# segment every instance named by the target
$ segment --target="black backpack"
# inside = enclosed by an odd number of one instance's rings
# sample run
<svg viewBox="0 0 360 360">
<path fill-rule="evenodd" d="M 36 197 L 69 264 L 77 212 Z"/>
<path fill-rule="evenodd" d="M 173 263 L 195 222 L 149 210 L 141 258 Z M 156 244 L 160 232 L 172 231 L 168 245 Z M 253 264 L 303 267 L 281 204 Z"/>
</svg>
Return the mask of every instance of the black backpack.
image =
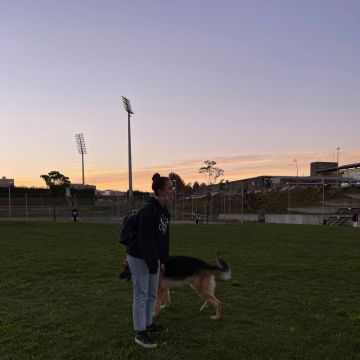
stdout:
<svg viewBox="0 0 360 360">
<path fill-rule="evenodd" d="M 138 215 L 136 214 L 129 214 L 131 215 L 126 215 L 123 219 L 118 234 L 118 239 L 119 243 L 128 247 L 131 244 L 135 242 L 137 235 Z"/>
</svg>

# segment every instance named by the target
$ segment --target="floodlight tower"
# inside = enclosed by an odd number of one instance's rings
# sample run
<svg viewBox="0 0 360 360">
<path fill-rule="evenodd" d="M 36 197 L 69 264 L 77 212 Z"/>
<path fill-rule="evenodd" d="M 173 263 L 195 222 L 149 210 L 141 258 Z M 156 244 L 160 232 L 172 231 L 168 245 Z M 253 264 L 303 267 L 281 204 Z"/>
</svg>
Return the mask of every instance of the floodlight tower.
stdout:
<svg viewBox="0 0 360 360">
<path fill-rule="evenodd" d="M 83 134 L 81 133 L 75 135 L 77 146 L 78 151 L 82 156 L 82 181 L 83 185 L 85 185 L 84 170 L 84 154 L 87 154 L 84 138 Z"/>
<path fill-rule="evenodd" d="M 129 171 L 128 169 L 129 179 L 129 209 L 132 210 L 132 199 L 133 195 L 132 186 L 132 168 L 131 147 L 131 135 L 130 120 L 131 114 L 134 114 L 131 107 L 130 101 L 126 97 L 122 96 L 122 99 L 125 110 L 128 114 L 128 163 Z"/>
</svg>

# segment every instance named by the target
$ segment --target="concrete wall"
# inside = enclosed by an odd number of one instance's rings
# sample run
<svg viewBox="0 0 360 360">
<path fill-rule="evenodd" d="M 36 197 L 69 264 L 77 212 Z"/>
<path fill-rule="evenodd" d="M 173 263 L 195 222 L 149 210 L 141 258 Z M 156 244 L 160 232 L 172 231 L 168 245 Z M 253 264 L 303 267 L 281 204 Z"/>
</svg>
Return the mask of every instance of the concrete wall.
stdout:
<svg viewBox="0 0 360 360">
<path fill-rule="evenodd" d="M 317 215 L 295 214 L 291 214 L 279 215 L 273 214 L 269 214 L 265 216 L 265 222 L 270 223 L 274 223 L 295 224 L 305 224 L 322 225 L 323 223 L 323 216 L 321 215 Z"/>
<path fill-rule="evenodd" d="M 265 214 L 265 222 L 268 223 L 294 224 L 304 224 L 323 225 L 323 215 L 291 214 Z M 224 221 L 237 221 L 242 222 L 242 214 L 219 214 L 219 220 Z M 244 214 L 243 222 L 258 222 L 258 214 Z"/>
<path fill-rule="evenodd" d="M 296 212 L 304 214 L 320 214 L 318 215 L 325 214 L 336 214 L 336 213 L 338 209 L 337 207 L 323 207 L 325 208 L 319 207 L 312 207 L 308 208 L 289 208 L 288 210 L 291 212 Z"/>
</svg>

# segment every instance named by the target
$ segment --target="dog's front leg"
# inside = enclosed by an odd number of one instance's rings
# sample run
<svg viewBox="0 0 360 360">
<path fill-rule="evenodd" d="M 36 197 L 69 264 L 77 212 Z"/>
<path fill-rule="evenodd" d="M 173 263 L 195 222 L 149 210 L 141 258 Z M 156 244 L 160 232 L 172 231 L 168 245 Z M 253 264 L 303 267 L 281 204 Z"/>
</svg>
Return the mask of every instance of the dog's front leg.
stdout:
<svg viewBox="0 0 360 360">
<path fill-rule="evenodd" d="M 159 313 L 161 309 L 161 302 L 158 297 L 157 297 L 154 309 L 153 316 L 156 317 Z"/>
<path fill-rule="evenodd" d="M 161 306 L 165 295 L 166 289 L 164 281 L 163 275 L 164 274 L 160 273 L 159 283 L 158 287 L 157 296 L 154 309 L 153 315 L 154 317 L 158 315 L 161 309 Z"/>
<path fill-rule="evenodd" d="M 170 306 L 170 290 L 167 288 L 164 293 L 163 300 L 161 306 L 161 308 L 164 308 Z"/>
<path fill-rule="evenodd" d="M 203 311 L 207 309 L 209 305 L 209 304 L 206 300 L 201 307 L 200 310 L 201 311 Z"/>
</svg>

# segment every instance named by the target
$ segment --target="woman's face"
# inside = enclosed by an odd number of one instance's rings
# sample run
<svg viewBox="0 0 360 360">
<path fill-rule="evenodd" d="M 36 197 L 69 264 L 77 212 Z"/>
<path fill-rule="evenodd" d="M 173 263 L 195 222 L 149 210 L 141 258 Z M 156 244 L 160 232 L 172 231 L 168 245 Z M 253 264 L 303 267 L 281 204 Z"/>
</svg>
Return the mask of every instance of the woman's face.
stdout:
<svg viewBox="0 0 360 360">
<path fill-rule="evenodd" d="M 174 187 L 172 182 L 170 179 L 166 184 L 164 188 L 159 190 L 159 194 L 162 196 L 167 197 L 171 199 L 173 198 L 174 191 Z"/>
</svg>

